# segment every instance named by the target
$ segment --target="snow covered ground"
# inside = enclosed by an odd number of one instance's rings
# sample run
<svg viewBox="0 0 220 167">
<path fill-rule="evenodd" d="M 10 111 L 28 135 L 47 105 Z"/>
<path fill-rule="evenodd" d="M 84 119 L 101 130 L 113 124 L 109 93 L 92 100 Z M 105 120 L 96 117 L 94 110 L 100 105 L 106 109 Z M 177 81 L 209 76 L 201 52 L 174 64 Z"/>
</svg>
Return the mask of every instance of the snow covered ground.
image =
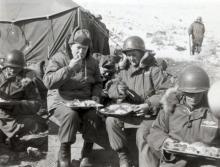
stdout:
<svg viewBox="0 0 220 167">
<path fill-rule="evenodd" d="M 116 47 L 118 44 L 120 48 L 124 39 L 131 35 L 137 35 L 143 38 L 146 44 L 146 48 L 156 51 L 156 57 L 166 57 L 174 59 L 176 61 L 187 61 L 191 62 L 195 61 L 201 63 L 211 76 L 216 80 L 220 80 L 220 19 L 218 19 L 218 15 L 220 7 L 220 1 L 216 0 L 186 0 L 182 1 L 178 0 L 113 0 L 109 1 L 97 0 L 76 0 L 74 1 L 86 9 L 87 9 L 92 13 L 96 15 L 101 14 L 103 19 L 102 20 L 110 31 L 110 46 Z M 206 31 L 201 54 L 200 55 L 190 56 L 189 47 L 189 43 L 188 28 L 197 16 L 202 16 L 206 29 Z"/>
</svg>

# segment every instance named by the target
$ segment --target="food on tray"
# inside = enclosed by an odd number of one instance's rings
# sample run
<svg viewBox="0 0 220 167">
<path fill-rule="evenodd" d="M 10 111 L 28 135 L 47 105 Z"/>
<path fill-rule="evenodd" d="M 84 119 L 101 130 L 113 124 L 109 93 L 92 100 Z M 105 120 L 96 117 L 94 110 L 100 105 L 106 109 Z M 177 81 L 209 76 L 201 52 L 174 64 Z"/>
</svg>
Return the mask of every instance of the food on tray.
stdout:
<svg viewBox="0 0 220 167">
<path fill-rule="evenodd" d="M 122 104 L 113 104 L 107 107 L 100 110 L 100 112 L 108 114 L 120 115 L 124 115 L 129 113 L 133 111 L 135 107 L 135 105 L 133 105 L 125 103 L 120 103 Z"/>
<path fill-rule="evenodd" d="M 124 103 L 126 104 L 115 104 L 111 105 L 108 107 L 106 107 L 110 110 L 119 110 L 132 111 L 133 110 L 132 105 L 128 104 Z"/>
<path fill-rule="evenodd" d="M 74 101 L 68 102 L 66 104 L 67 106 L 72 107 L 101 107 L 102 105 L 93 100 L 87 100 L 81 101 L 77 99 L 72 100 Z"/>
<path fill-rule="evenodd" d="M 163 149 L 174 153 L 183 153 L 187 155 L 188 154 L 198 156 L 203 156 L 209 158 L 220 158 L 220 148 L 212 147 L 206 145 L 201 143 L 196 142 L 196 143 L 189 144 L 184 142 L 167 142 L 163 144 Z"/>
<path fill-rule="evenodd" d="M 0 97 L 0 102 L 6 102 L 6 100 L 5 100 L 1 98 Z"/>
<path fill-rule="evenodd" d="M 179 151 L 185 151 L 189 144 L 180 142 L 175 142 L 177 141 L 173 142 L 168 142 L 164 143 L 164 147 L 168 149 Z"/>
</svg>

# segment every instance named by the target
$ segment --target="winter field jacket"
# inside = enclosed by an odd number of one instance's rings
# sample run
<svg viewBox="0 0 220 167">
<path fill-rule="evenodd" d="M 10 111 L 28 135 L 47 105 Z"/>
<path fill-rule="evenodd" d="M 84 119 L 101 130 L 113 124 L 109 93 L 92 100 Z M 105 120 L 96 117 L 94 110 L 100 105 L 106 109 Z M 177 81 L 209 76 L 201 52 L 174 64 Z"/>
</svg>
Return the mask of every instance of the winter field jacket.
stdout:
<svg viewBox="0 0 220 167">
<path fill-rule="evenodd" d="M 70 56 L 63 52 L 58 52 L 50 59 L 46 68 L 45 74 L 43 80 L 44 84 L 48 89 L 48 94 L 47 98 L 48 106 L 48 110 L 56 108 L 59 103 L 67 100 L 80 99 L 89 99 L 93 96 L 100 96 L 102 89 L 102 82 L 101 78 L 98 64 L 96 60 L 90 56 L 86 58 L 86 59 L 81 70 L 77 72 L 75 71 L 71 71 L 68 66 L 70 61 Z"/>
<path fill-rule="evenodd" d="M 130 103 L 139 104 L 146 102 L 150 102 L 151 105 L 156 106 L 158 105 L 160 101 L 161 95 L 167 88 L 172 87 L 174 83 L 171 81 L 171 77 L 167 72 L 163 70 L 158 66 L 156 65 L 156 61 L 154 57 L 152 57 L 151 60 L 153 62 L 147 62 L 150 64 L 144 68 L 136 68 L 132 66 L 129 66 L 129 67 L 119 71 L 119 72 L 115 79 L 110 82 L 112 82 L 111 86 L 109 86 L 108 90 L 108 94 L 110 98 L 118 98 L 118 94 L 117 85 L 118 83 L 122 82 L 126 84 L 129 90 L 133 95 L 133 96 L 127 95 L 131 98 L 127 101 Z M 151 96 L 153 95 L 158 95 L 156 96 Z"/>
<path fill-rule="evenodd" d="M 201 102 L 201 106 L 196 108 L 191 111 L 183 102 L 185 100 L 181 100 L 180 103 L 176 104 L 173 111 L 172 110 L 166 111 L 167 108 L 174 108 L 171 106 L 165 106 L 165 110 L 160 111 L 155 121 L 152 126 L 150 133 L 147 138 L 149 145 L 159 152 L 162 146 L 164 141 L 169 137 L 176 140 L 186 142 L 188 143 L 201 142 L 210 146 L 220 147 L 220 139 L 219 141 L 220 133 L 220 122 L 210 111 L 206 104 L 205 106 L 206 101 Z M 173 105 L 171 104 L 165 104 L 168 105 Z"/>
<path fill-rule="evenodd" d="M 10 108 L 10 112 L 7 113 L 9 113 L 17 115 L 16 113 L 25 114 L 30 114 L 30 115 L 35 113 L 39 110 L 40 106 L 40 95 L 38 90 L 34 82 L 29 76 L 30 72 L 24 71 L 15 77 L 8 78 L 7 79 L 2 71 L 0 74 L 0 98 L 10 101 L 15 101 L 19 102 L 17 103 Z M 4 118 L 4 113 L 5 109 L 3 105 L 0 108 L 1 109 L 0 118 Z"/>
<path fill-rule="evenodd" d="M 203 23 L 196 21 L 195 22 L 190 25 L 192 26 L 190 26 L 188 31 L 189 35 L 192 35 L 193 43 L 201 45 L 202 44 L 205 31 L 205 27 Z"/>
</svg>

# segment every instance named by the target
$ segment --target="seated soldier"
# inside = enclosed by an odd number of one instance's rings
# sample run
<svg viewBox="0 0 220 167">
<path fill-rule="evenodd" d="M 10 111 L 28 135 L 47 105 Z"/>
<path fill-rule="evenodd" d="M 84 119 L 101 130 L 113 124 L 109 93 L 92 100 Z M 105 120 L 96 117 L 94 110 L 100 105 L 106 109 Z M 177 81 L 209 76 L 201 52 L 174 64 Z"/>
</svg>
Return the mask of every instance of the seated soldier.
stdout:
<svg viewBox="0 0 220 167">
<path fill-rule="evenodd" d="M 24 135 L 30 132 L 33 133 L 37 131 L 41 126 L 45 126 L 45 122 L 39 117 L 36 114 L 41 106 L 40 101 L 40 97 L 39 92 L 35 85 L 33 81 L 28 75 L 29 72 L 25 69 L 26 64 L 25 60 L 24 55 L 21 51 L 17 50 L 13 50 L 6 56 L 6 60 L 3 68 L 0 74 L 0 101 L 1 99 L 0 106 L 0 130 L 2 135 L 7 138 L 13 148 L 20 136 Z"/>
<path fill-rule="evenodd" d="M 49 111 L 59 123 L 59 130 L 58 134 L 61 145 L 58 155 L 58 167 L 71 167 L 71 144 L 75 143 L 77 131 L 82 130 L 83 138 L 85 140 L 82 152 L 82 159 L 80 163 L 80 167 L 88 166 L 92 165 L 88 158 L 92 150 L 94 139 L 97 134 L 99 125 L 101 120 L 93 109 L 76 109 L 66 106 L 63 102 L 73 101 L 75 99 L 84 100 L 88 100 L 90 99 L 99 102 L 102 89 L 102 81 L 97 61 L 91 56 L 91 39 L 89 31 L 86 29 L 81 29 L 72 33 L 66 46 L 66 49 L 58 52 L 50 58 L 43 80 L 45 85 L 48 89 L 48 107 Z"/>
<path fill-rule="evenodd" d="M 123 60 L 122 58 L 123 65 L 118 64 L 120 68 L 118 73 L 115 78 L 109 81 L 106 85 L 106 89 L 110 98 L 117 103 L 125 102 L 137 105 L 135 110 L 136 116 L 119 119 L 120 118 L 110 117 L 110 116 L 106 118 L 106 126 L 111 147 L 118 153 L 120 163 L 120 167 L 127 167 L 131 166 L 129 159 L 128 143 L 127 138 L 123 130 L 125 121 L 134 124 L 139 124 L 142 122 L 144 130 L 140 130 L 137 137 L 138 139 L 138 146 L 142 144 L 143 140 L 139 140 L 139 138 L 143 138 L 143 133 L 146 129 L 151 127 L 151 124 L 157 114 L 160 99 L 161 95 L 166 89 L 172 85 L 168 76 L 161 68 L 159 68 L 153 54 L 145 49 L 145 45 L 143 40 L 137 36 L 131 36 L 125 40 L 122 52 L 123 52 Z M 149 116 L 149 118 L 145 118 L 145 114 Z"/>
<path fill-rule="evenodd" d="M 185 142 L 191 144 L 202 146 L 212 146 L 220 148 L 220 142 L 219 137 L 220 133 L 219 121 L 212 113 L 208 107 L 207 100 L 207 92 L 210 86 L 209 82 L 209 78 L 206 72 L 202 68 L 193 65 L 185 68 L 179 76 L 178 81 L 178 87 L 170 89 L 165 95 L 162 99 L 163 110 L 159 112 L 158 116 L 153 125 L 147 138 L 149 148 L 147 153 L 146 151 L 146 159 L 148 159 L 148 167 L 158 167 L 161 159 L 160 167 L 174 167 L 178 166 L 185 167 L 199 167 L 207 165 L 219 166 L 219 162 L 215 161 L 210 161 L 204 158 L 195 157 L 187 158 L 186 156 L 175 154 L 175 155 L 162 150 L 162 147 L 164 143 L 176 141 L 181 142 Z"/>
</svg>

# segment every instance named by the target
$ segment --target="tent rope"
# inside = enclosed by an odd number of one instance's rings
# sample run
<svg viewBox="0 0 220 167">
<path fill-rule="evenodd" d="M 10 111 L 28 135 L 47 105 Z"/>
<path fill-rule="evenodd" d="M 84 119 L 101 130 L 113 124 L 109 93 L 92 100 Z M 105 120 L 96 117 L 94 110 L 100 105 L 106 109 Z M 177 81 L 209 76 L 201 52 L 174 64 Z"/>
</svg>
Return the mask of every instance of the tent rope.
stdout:
<svg viewBox="0 0 220 167">
<path fill-rule="evenodd" d="M 95 18 L 95 16 L 88 11 L 81 7 L 83 10 L 87 15 L 88 16 L 90 17 L 93 22 L 97 27 L 103 34 L 104 36 L 108 38 L 114 43 L 115 43 L 118 48 L 122 49 L 120 45 L 119 45 L 117 41 L 116 41 L 111 38 L 108 37 L 115 36 L 121 40 L 122 39 L 111 31 L 109 30 L 108 34 L 106 31 Z"/>
</svg>

